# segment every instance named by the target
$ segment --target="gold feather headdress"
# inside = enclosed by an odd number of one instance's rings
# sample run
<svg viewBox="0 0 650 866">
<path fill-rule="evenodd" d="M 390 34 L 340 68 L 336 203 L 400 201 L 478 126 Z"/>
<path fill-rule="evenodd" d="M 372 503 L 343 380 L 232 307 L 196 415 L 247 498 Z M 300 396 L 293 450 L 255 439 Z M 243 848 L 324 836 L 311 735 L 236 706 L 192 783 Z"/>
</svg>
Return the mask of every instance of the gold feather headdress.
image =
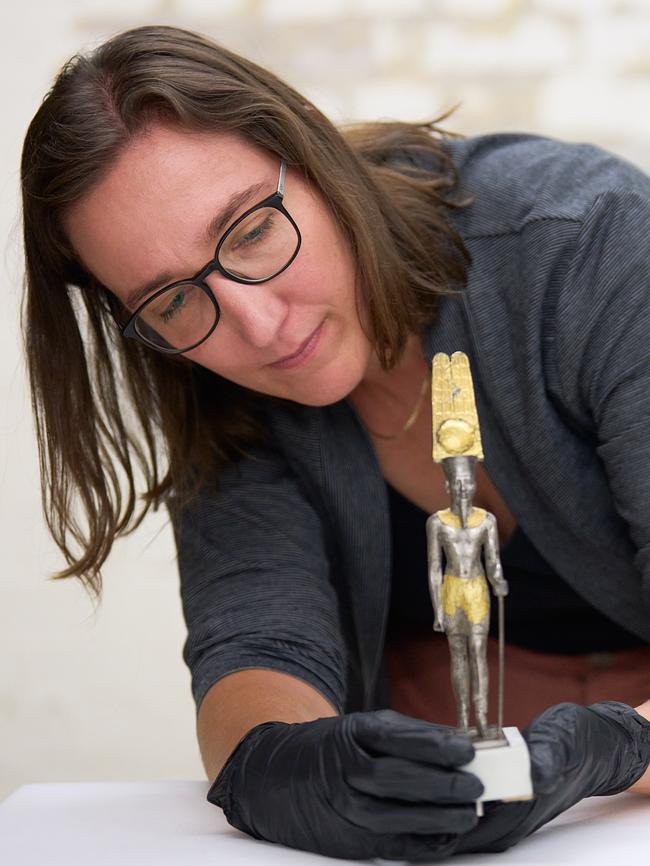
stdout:
<svg viewBox="0 0 650 866">
<path fill-rule="evenodd" d="M 432 364 L 433 459 L 437 463 L 448 457 L 467 456 L 476 456 L 479 460 L 483 460 L 483 454 L 479 422 L 475 401 L 473 384 L 468 356 L 462 352 L 454 352 L 450 357 L 444 353 L 438 353 L 434 356 Z"/>
</svg>

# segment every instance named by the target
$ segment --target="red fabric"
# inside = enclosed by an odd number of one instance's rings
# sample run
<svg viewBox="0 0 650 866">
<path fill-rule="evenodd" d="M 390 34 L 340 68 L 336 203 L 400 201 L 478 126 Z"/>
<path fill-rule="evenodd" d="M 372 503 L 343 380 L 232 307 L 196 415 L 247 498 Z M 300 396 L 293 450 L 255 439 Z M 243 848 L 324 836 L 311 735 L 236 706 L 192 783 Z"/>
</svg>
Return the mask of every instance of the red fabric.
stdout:
<svg viewBox="0 0 650 866">
<path fill-rule="evenodd" d="M 622 701 L 634 707 L 650 699 L 650 645 L 621 651 L 583 655 L 549 655 L 505 644 L 504 725 L 513 725 L 522 729 L 546 708 L 563 700 L 585 705 L 604 700 Z M 429 634 L 401 637 L 389 637 L 385 645 L 384 660 L 391 691 L 391 708 L 416 718 L 455 726 L 457 722 L 456 709 L 451 685 L 449 652 L 446 635 L 433 631 Z M 488 722 L 497 723 L 498 643 L 496 639 L 488 638 L 488 660 L 490 681 Z M 475 724 L 471 707 L 470 724 Z"/>
</svg>

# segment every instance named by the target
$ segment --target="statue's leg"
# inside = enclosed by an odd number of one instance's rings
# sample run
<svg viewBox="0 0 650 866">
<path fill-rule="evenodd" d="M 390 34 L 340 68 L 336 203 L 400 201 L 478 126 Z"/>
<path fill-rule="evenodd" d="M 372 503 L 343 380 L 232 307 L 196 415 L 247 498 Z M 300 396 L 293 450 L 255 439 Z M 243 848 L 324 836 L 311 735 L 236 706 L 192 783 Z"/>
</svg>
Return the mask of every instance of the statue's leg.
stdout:
<svg viewBox="0 0 650 866">
<path fill-rule="evenodd" d="M 469 727 L 469 706 L 470 702 L 469 687 L 469 675 L 467 645 L 467 635 L 463 632 L 447 632 L 451 659 L 451 672 L 452 686 L 455 698 L 458 716 L 458 727 L 466 731 Z"/>
<path fill-rule="evenodd" d="M 473 700 L 477 729 L 480 737 L 488 736 L 488 699 L 489 677 L 487 657 L 487 633 L 483 628 L 479 629 L 475 627 L 471 631 L 469 638 L 469 649 Z"/>
</svg>

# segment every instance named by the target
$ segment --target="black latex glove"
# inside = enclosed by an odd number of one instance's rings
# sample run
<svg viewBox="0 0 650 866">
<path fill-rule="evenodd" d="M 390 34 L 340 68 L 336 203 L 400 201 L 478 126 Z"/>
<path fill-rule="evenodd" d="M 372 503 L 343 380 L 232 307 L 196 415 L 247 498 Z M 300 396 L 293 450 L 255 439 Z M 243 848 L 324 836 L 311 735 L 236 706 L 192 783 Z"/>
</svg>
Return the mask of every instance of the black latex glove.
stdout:
<svg viewBox="0 0 650 866">
<path fill-rule="evenodd" d="M 484 815 L 475 829 L 459 839 L 456 852 L 504 851 L 585 797 L 616 794 L 627 789 L 641 777 L 650 763 L 650 723 L 629 706 L 621 702 L 607 701 L 585 707 L 572 703 L 561 703 L 548 709 L 533 721 L 522 733 L 530 750 L 532 783 L 536 798 L 532 801 L 508 803 L 486 803 Z"/>
<path fill-rule="evenodd" d="M 469 740 L 448 727 L 418 720 L 390 710 L 354 713 L 302 723 L 265 722 L 253 728 L 237 745 L 207 794 L 207 799 L 223 809 L 229 824 L 252 836 L 296 848 L 335 857 L 353 859 L 379 858 L 419 861 L 433 861 L 452 854 L 459 837 L 478 823 L 473 802 L 484 790 L 476 776 L 454 768 L 471 760 L 475 752 Z"/>
</svg>

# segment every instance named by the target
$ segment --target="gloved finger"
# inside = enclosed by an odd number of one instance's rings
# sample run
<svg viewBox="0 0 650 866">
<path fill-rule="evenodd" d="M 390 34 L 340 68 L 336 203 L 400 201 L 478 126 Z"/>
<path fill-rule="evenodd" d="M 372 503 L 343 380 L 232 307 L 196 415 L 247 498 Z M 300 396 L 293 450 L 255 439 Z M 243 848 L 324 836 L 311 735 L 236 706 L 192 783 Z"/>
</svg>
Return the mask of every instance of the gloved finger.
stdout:
<svg viewBox="0 0 650 866">
<path fill-rule="evenodd" d="M 552 792 L 560 786 L 570 768 L 567 764 L 564 747 L 557 741 L 553 742 L 541 739 L 537 740 L 533 738 L 528 743 L 530 759 L 531 777 L 534 793 L 547 794 Z"/>
<path fill-rule="evenodd" d="M 576 714 L 582 710 L 580 706 L 567 702 L 550 707 L 532 721 L 524 730 L 523 735 L 528 745 L 531 764 L 531 778 L 535 793 L 549 794 L 561 784 L 565 776 L 575 765 L 577 759 L 570 754 L 570 743 L 576 732 L 577 723 Z"/>
<path fill-rule="evenodd" d="M 533 826 L 527 824 L 531 813 L 538 801 L 504 803 L 500 802 L 489 802 L 485 804 L 484 816 L 479 820 L 476 827 L 470 832 L 458 837 L 456 849 L 456 853 L 484 852 L 503 852 L 533 831 Z"/>
<path fill-rule="evenodd" d="M 407 803 L 397 800 L 382 799 L 356 791 L 352 788 L 341 785 L 333 795 L 331 804 L 341 818 L 358 828 L 376 833 L 388 832 L 397 833 L 405 832 L 414 833 L 464 833 L 474 828 L 478 820 L 475 808 L 471 806 L 459 806 Z"/>
<path fill-rule="evenodd" d="M 371 754 L 382 755 L 390 755 L 443 766 L 458 766 L 469 762 L 474 756 L 474 750 L 468 737 L 459 733 L 453 728 L 409 717 L 392 710 L 384 710 L 373 713 L 359 714 L 354 726 L 354 736 L 356 741 Z"/>
<path fill-rule="evenodd" d="M 450 834 L 421 835 L 417 834 L 385 834 L 375 840 L 373 856 L 388 860 L 406 860 L 410 862 L 431 862 L 449 857 L 454 853 L 458 842 L 458 836 Z"/>
<path fill-rule="evenodd" d="M 484 786 L 476 776 L 468 772 L 447 770 L 434 767 L 424 767 L 419 764 L 392 757 L 363 758 L 353 770 L 343 770 L 346 781 L 357 790 L 380 797 L 387 797 L 408 801 L 422 801 L 432 803 L 472 803 L 483 793 Z"/>
</svg>

